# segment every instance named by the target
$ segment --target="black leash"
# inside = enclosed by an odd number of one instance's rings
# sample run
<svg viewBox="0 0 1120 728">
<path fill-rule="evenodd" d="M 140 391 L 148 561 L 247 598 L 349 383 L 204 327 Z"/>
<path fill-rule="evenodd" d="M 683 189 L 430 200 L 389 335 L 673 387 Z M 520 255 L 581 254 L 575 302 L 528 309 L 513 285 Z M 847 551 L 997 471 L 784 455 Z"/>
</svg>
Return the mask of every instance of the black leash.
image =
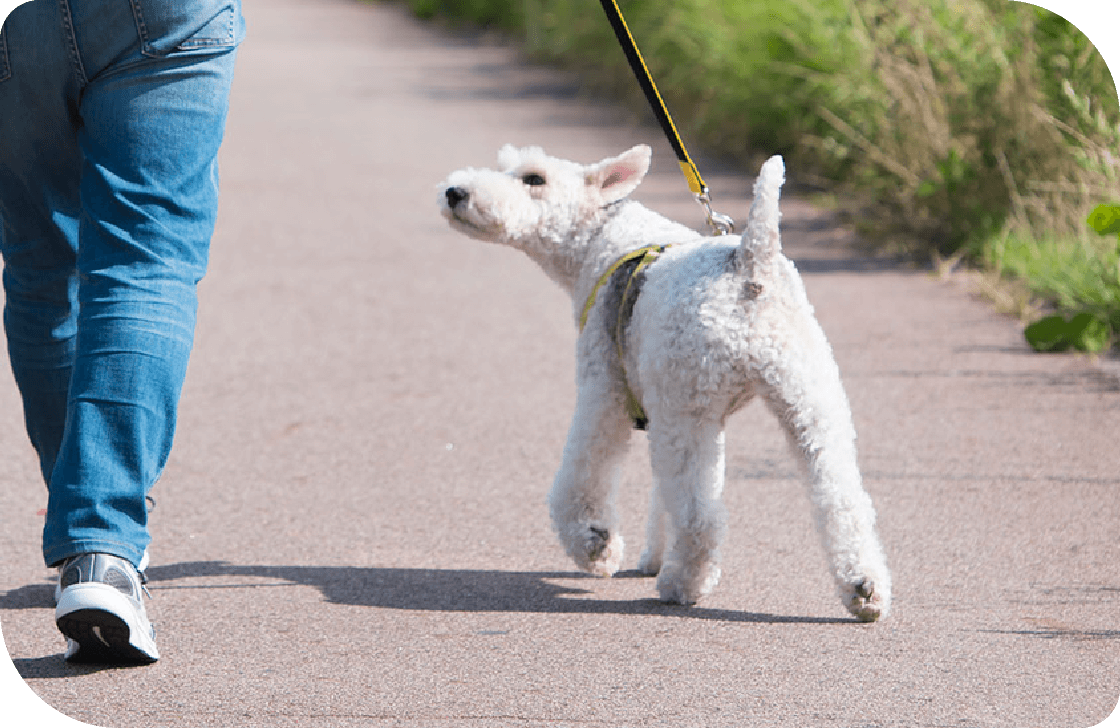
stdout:
<svg viewBox="0 0 1120 728">
<path fill-rule="evenodd" d="M 663 100 L 658 91 L 650 73 L 626 24 L 616 0 L 600 0 L 629 64 L 657 120 L 677 157 L 691 191 L 707 213 L 707 221 L 717 236 L 734 232 L 734 223 L 730 217 L 716 212 L 712 209 L 709 191 L 698 170 L 688 154 Z"/>
</svg>

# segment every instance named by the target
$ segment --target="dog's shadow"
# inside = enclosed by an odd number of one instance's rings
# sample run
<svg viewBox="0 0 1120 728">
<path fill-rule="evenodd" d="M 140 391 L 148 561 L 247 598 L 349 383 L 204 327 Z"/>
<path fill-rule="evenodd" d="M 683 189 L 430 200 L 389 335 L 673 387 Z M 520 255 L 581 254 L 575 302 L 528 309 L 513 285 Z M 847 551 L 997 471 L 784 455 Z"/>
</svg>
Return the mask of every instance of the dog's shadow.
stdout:
<svg viewBox="0 0 1120 728">
<path fill-rule="evenodd" d="M 220 561 L 178 563 L 148 569 L 151 590 L 185 588 L 217 589 L 224 588 L 263 588 L 288 584 L 314 587 L 330 603 L 376 608 L 425 611 L 563 613 L 648 615 L 733 622 L 832 624 L 860 622 L 854 618 L 790 616 L 664 604 L 656 599 L 611 600 L 594 598 L 592 590 L 575 586 L 572 582 L 601 582 L 596 577 L 570 572 L 525 572 L 489 570 L 236 565 Z M 178 584 L 191 578 L 237 577 L 239 583 Z M 645 578 L 635 570 L 616 574 L 615 579 Z M 264 580 L 255 584 L 243 582 L 244 576 Z"/>
<path fill-rule="evenodd" d="M 574 586 L 571 582 L 601 583 L 601 579 L 577 572 L 525 572 L 489 570 L 238 565 L 223 561 L 196 561 L 150 567 L 146 572 L 152 592 L 180 589 L 248 589 L 292 585 L 312 586 L 330 603 L 377 608 L 424 611 L 632 614 L 733 622 L 830 624 L 861 623 L 856 618 L 792 616 L 666 604 L 654 598 L 618 600 L 592 598 L 593 589 Z M 0 595 L 0 609 L 53 608 L 54 585 L 46 583 L 23 586 Z M 620 571 L 614 579 L 646 579 L 639 571 Z M 206 583 L 190 583 L 195 579 L 206 579 Z M 236 581 L 222 582 L 222 576 Z"/>
</svg>

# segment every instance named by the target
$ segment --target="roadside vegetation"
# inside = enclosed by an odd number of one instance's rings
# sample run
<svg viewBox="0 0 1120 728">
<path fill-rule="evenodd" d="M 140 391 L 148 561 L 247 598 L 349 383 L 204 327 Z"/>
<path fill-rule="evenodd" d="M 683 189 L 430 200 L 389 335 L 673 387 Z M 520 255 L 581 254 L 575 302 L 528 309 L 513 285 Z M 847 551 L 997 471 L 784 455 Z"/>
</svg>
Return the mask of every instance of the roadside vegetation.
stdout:
<svg viewBox="0 0 1120 728">
<path fill-rule="evenodd" d="M 771 153 L 785 154 L 799 181 L 827 191 L 866 241 L 884 251 L 927 261 L 963 261 L 986 272 L 996 299 L 1004 296 L 1019 315 L 1039 321 L 1027 329 L 1028 340 L 1039 350 L 1079 349 L 1098 352 L 1120 343 L 1120 106 L 1110 69 L 1082 33 L 1061 17 L 1031 5 L 1003 0 L 679 0 L 671 3 L 620 0 L 620 7 L 685 141 L 747 165 Z M 521 42 L 532 58 L 575 70 L 591 91 L 625 99 L 638 110 L 645 104 L 596 0 L 404 0 L 419 15 L 499 28 Z"/>
</svg>

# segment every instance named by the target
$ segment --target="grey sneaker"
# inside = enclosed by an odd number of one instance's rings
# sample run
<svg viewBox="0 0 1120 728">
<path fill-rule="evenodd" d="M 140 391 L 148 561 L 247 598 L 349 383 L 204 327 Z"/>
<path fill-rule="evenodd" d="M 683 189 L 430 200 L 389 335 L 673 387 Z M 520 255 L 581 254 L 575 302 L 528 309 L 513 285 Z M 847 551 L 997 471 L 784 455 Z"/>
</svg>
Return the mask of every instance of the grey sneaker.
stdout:
<svg viewBox="0 0 1120 728">
<path fill-rule="evenodd" d="M 154 638 L 154 631 L 147 617 L 142 598 L 146 579 L 127 560 L 105 553 L 90 553 L 71 557 L 60 566 L 59 595 L 56 608 L 56 624 L 68 641 L 66 660 L 78 662 L 145 664 L 155 662 L 159 657 Z"/>
<path fill-rule="evenodd" d="M 69 560 L 67 559 L 62 562 L 58 567 L 59 573 L 54 594 L 54 602 L 57 607 L 62 595 L 62 572 Z M 149 551 L 145 549 L 140 563 L 136 568 L 140 575 L 142 584 L 147 582 L 144 573 L 149 563 Z"/>
</svg>

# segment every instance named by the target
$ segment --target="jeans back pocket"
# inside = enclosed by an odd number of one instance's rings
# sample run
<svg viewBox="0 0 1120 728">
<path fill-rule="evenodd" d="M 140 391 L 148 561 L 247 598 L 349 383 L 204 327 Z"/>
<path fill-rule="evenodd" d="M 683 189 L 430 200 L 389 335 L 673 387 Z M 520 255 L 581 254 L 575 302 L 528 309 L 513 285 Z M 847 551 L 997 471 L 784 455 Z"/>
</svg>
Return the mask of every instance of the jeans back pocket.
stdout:
<svg viewBox="0 0 1120 728">
<path fill-rule="evenodd" d="M 192 0 L 188 2 L 181 0 L 130 0 L 136 20 L 144 55 L 159 57 L 175 54 L 216 52 L 232 48 L 240 43 L 246 33 L 239 0 Z"/>
</svg>

